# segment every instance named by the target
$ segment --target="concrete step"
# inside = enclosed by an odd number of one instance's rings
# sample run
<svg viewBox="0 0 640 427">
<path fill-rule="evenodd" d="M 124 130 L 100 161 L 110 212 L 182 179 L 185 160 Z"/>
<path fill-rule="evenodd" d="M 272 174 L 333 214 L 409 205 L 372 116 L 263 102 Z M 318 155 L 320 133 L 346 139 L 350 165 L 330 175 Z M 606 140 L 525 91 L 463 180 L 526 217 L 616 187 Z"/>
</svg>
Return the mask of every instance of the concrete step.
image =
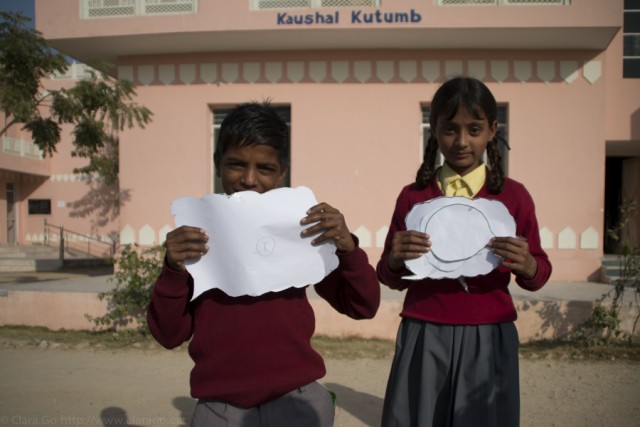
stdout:
<svg viewBox="0 0 640 427">
<path fill-rule="evenodd" d="M 0 259 L 9 256 L 22 255 L 31 256 L 44 255 L 57 254 L 58 248 L 57 246 L 53 247 L 41 245 L 15 245 L 9 246 L 3 245 L 5 246 L 0 246 Z"/>
<path fill-rule="evenodd" d="M 0 273 L 5 272 L 35 272 L 56 271 L 62 268 L 62 262 L 58 259 L 32 259 L 28 258 L 22 259 L 0 259 Z"/>
<path fill-rule="evenodd" d="M 625 261 L 624 257 L 619 255 L 605 255 L 602 260 L 602 271 L 605 281 L 610 284 L 615 285 L 621 277 L 624 272 L 625 264 L 624 266 Z"/>
<path fill-rule="evenodd" d="M 16 245 L 0 245 L 0 256 L 7 254 L 21 253 L 20 248 L 20 247 Z"/>
<path fill-rule="evenodd" d="M 52 247 L 41 245 L 7 246 L 0 247 L 0 273 L 5 272 L 41 272 L 56 271 L 62 269 L 63 267 L 68 268 L 92 266 L 103 266 L 112 265 L 111 261 L 100 257 L 90 256 L 80 251 L 71 248 L 65 249 L 64 260 L 64 264 L 59 258 L 59 248 L 56 246 Z"/>
</svg>

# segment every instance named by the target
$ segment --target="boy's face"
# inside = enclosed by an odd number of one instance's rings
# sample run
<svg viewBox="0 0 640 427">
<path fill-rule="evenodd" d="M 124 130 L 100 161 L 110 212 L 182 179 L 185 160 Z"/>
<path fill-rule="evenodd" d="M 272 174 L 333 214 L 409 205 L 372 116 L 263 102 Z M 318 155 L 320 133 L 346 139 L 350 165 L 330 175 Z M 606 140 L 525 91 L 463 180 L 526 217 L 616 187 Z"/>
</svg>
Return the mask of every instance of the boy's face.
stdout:
<svg viewBox="0 0 640 427">
<path fill-rule="evenodd" d="M 268 145 L 254 145 L 249 146 L 230 148 L 224 153 L 216 169 L 226 195 L 241 191 L 253 191 L 262 193 L 282 186 L 287 171 L 282 168 L 277 151 Z"/>
</svg>

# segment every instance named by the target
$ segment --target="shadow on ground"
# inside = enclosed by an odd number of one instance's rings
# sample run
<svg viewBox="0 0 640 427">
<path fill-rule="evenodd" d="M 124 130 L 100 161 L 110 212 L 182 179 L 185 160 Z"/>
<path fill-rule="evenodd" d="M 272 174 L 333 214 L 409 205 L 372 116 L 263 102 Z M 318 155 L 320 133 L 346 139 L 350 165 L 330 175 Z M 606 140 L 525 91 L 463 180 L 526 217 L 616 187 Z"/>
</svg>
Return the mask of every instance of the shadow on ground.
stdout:
<svg viewBox="0 0 640 427">
<path fill-rule="evenodd" d="M 383 399 L 377 396 L 355 390 L 349 387 L 334 383 L 324 383 L 325 387 L 336 394 L 336 405 L 346 411 L 366 425 L 373 426 L 378 425 L 380 421 L 383 403 Z"/>
<path fill-rule="evenodd" d="M 32 283 L 67 279 L 74 278 L 104 276 L 112 275 L 114 271 L 112 265 L 102 265 L 98 266 L 90 266 L 74 268 L 66 268 L 55 271 L 41 272 L 3 272 L 0 275 L 0 283 Z"/>
<path fill-rule="evenodd" d="M 141 424 L 148 425 L 167 425 L 181 427 L 186 427 L 190 425 L 192 414 L 197 401 L 190 397 L 181 396 L 173 399 L 172 404 L 179 412 L 179 416 L 175 419 L 163 419 L 152 416 L 143 416 L 134 414 L 130 414 L 124 409 L 120 407 L 112 406 L 104 408 L 100 414 L 100 420 L 103 426 L 141 427 Z"/>
</svg>

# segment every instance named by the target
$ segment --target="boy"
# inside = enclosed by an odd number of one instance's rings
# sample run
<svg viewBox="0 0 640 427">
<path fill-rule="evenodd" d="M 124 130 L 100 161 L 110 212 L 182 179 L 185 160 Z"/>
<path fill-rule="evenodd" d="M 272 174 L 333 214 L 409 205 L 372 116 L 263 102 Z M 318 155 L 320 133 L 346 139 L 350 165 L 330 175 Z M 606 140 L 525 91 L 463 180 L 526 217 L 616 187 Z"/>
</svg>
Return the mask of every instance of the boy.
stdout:
<svg viewBox="0 0 640 427">
<path fill-rule="evenodd" d="M 323 359 L 312 348 L 310 342 L 315 326 L 314 314 L 306 296 L 305 288 L 290 288 L 280 292 L 270 292 L 257 297 L 230 297 L 218 289 L 209 290 L 190 303 L 194 279 L 186 272 L 184 261 L 202 256 L 209 250 L 208 237 L 200 228 L 182 226 L 167 234 L 164 268 L 155 284 L 147 315 L 150 330 L 158 342 L 167 348 L 173 348 L 190 339 L 189 352 L 195 364 L 191 374 L 191 395 L 198 399 L 191 426 L 235 426 L 239 427 L 288 426 L 328 427 L 333 425 L 334 409 L 330 393 L 316 381 L 326 374 Z M 226 194 L 249 190 L 262 193 L 282 186 L 289 164 L 289 129 L 268 102 L 242 104 L 232 111 L 222 123 L 214 156 L 216 170 Z M 315 286 L 315 291 L 339 312 L 355 319 L 372 318 L 376 313 L 380 300 L 380 290 L 375 271 L 347 227 L 343 215 L 327 203 L 320 203 L 310 209 L 300 223 L 310 226 L 302 232 L 304 237 L 316 236 L 310 243 L 316 245 L 330 239 L 336 243 L 339 266 Z M 212 250 L 224 250 L 211 241 Z"/>
</svg>

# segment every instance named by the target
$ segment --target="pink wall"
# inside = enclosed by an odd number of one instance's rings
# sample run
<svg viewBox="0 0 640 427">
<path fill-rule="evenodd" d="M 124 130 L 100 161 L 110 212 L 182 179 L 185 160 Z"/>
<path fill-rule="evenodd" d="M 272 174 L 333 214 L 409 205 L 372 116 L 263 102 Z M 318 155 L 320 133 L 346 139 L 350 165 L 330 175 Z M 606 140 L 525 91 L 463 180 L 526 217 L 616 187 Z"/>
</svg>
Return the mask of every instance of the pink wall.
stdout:
<svg viewBox="0 0 640 427">
<path fill-rule="evenodd" d="M 247 2 L 199 1 L 196 14 L 80 20 L 78 0 L 36 0 L 37 26 L 56 46 L 69 48 L 69 54 L 115 56 L 119 77 L 132 79 L 139 86 L 137 101 L 153 110 L 154 120 L 146 129 L 125 131 L 121 136 L 121 191 L 124 203 L 118 220 L 101 227 L 100 233 L 118 232 L 123 242 L 159 243 L 174 224 L 169 211 L 171 200 L 184 195 L 202 196 L 212 191 L 212 108 L 269 98 L 277 105 L 290 105 L 292 121 L 292 186 L 304 185 L 313 189 L 318 198 L 342 210 L 352 231 L 357 231 L 372 263 L 377 262 L 396 197 L 402 186 L 412 181 L 422 156 L 421 105 L 428 103 L 441 81 L 460 72 L 481 78 L 509 110 L 509 175 L 525 184 L 535 199 L 543 242 L 554 263 L 553 280 L 597 280 L 602 255 L 606 141 L 621 141 L 635 147 L 640 139 L 640 80 L 621 78 L 623 1 L 575 0 L 568 6 L 438 6 L 436 2 L 382 2 L 381 12 L 412 10 L 422 16 L 421 23 L 366 26 L 344 21 L 333 27 L 318 25 L 293 27 L 277 26 L 277 11 L 249 11 Z M 51 180 L 31 190 L 36 195 L 51 193 L 64 200 L 79 200 L 89 189 L 86 184 Z M 52 167 L 52 177 L 65 177 L 75 164 L 61 155 Z M 90 230 L 96 216 L 72 222 Z M 290 10 L 290 14 L 313 13 L 317 10 Z M 352 12 L 346 7 L 339 12 L 346 17 Z M 61 222 L 70 211 L 59 210 Z"/>
<path fill-rule="evenodd" d="M 73 330 L 96 330 L 95 325 L 87 319 L 86 315 L 97 317 L 104 315 L 107 310 L 107 302 L 100 301 L 96 293 L 70 292 L 8 291 L 6 295 L 0 297 L 0 325 L 20 325 L 45 327 L 54 330 L 62 329 Z M 546 300 L 532 301 L 516 298 L 514 302 L 518 311 L 516 323 L 521 343 L 533 340 L 562 338 L 592 313 L 594 303 L 590 301 L 558 301 Z M 402 307 L 402 301 L 395 299 L 384 299 L 375 317 L 371 320 L 361 321 L 350 319 L 338 313 L 325 302 L 311 293 L 309 300 L 316 317 L 316 334 L 337 337 L 347 337 L 358 336 L 366 338 L 395 339 L 401 318 L 398 314 Z M 621 329 L 629 333 L 634 332 L 634 322 L 638 314 L 638 309 L 626 305 L 621 312 Z M 549 312 L 557 314 L 553 322 L 549 322 L 548 317 Z"/>
<path fill-rule="evenodd" d="M 274 104 L 290 105 L 292 120 L 292 186 L 304 185 L 313 189 L 319 199 L 332 204 L 343 212 L 352 231 L 364 226 L 372 243 L 366 249 L 375 264 L 383 242 L 375 240 L 377 232 L 383 238 L 399 189 L 413 180 L 421 159 L 421 105 L 429 102 L 439 82 L 408 83 L 396 76 L 389 83 L 375 82 L 359 83 L 351 76 L 340 84 L 334 82 L 270 84 L 220 81 L 216 84 L 182 84 L 177 77 L 170 85 L 154 83 L 139 87 L 139 101 L 154 111 L 154 122 L 145 130 L 128 131 L 122 138 L 121 190 L 130 191 L 133 199 L 122 208 L 121 224 L 137 232 L 147 225 L 153 231 L 156 244 L 161 240 L 161 228 L 174 226 L 169 211 L 170 201 L 183 195 L 202 196 L 211 191 L 211 108 L 270 98 Z M 578 67 L 572 75 L 563 75 L 560 69 L 567 62 L 579 65 L 602 58 L 590 53 L 562 52 L 540 52 L 526 55 L 516 52 L 441 52 L 411 51 L 399 56 L 389 52 L 368 53 L 354 59 L 333 52 L 311 55 L 300 53 L 269 55 L 255 53 L 233 56 L 220 55 L 132 58 L 122 64 L 138 70 L 144 64 L 256 62 L 326 60 L 328 64 L 334 61 L 351 61 L 349 71 L 356 67 L 352 61 L 382 58 L 397 62 L 406 58 L 439 58 L 444 74 L 450 61 L 463 63 L 463 69 L 481 58 L 509 62 L 509 76 L 499 83 L 489 75 L 485 79 L 500 104 L 509 104 L 510 176 L 524 183 L 536 200 L 539 223 L 553 235 L 549 252 L 555 264 L 554 280 L 585 279 L 594 275 L 600 267 L 601 245 L 592 249 L 580 248 L 581 233 L 590 228 L 602 239 L 603 232 L 605 80 L 601 77 L 589 82 Z M 535 70 L 536 61 L 551 61 L 557 69 L 558 75 L 547 83 L 535 78 L 525 83 L 514 78 L 517 61 L 529 61 Z M 568 227 L 576 234 L 574 248 L 559 249 L 559 234 Z M 570 168 L 577 166 L 582 173 L 569 173 Z"/>
<path fill-rule="evenodd" d="M 198 13 L 194 14 L 128 18 L 119 20 L 116 27 L 111 19 L 80 19 L 79 0 L 36 0 L 36 16 L 38 28 L 51 39 L 156 33 L 161 34 L 172 33 L 233 30 L 238 31 L 278 29 L 276 15 L 283 10 L 253 11 L 248 10 L 248 1 L 209 0 L 197 2 Z M 383 12 L 414 11 L 423 17 L 423 26 L 430 28 L 484 28 L 495 29 L 498 22 L 500 28 L 545 27 L 553 28 L 562 27 L 579 28 L 617 26 L 623 22 L 619 12 L 622 7 L 622 0 L 603 2 L 599 0 L 573 0 L 570 7 L 554 7 L 551 14 L 549 8 L 536 5 L 503 7 L 487 6 L 474 7 L 438 6 L 435 1 L 382 1 L 379 10 Z M 321 13 L 328 13 L 338 9 L 344 18 L 336 27 L 367 29 L 361 24 L 353 23 L 347 18 L 351 12 L 350 8 L 325 8 Z M 316 13 L 311 9 L 295 9 L 286 11 L 290 14 Z M 414 26 L 406 23 L 397 25 L 404 28 Z M 364 12 L 372 12 L 376 9 L 364 7 Z M 311 26 L 307 26 L 309 32 L 317 29 Z M 526 7 L 526 13 L 521 12 Z"/>
<path fill-rule="evenodd" d="M 640 152 L 640 148 L 637 147 L 640 142 L 640 106 L 637 101 L 640 97 L 640 79 L 627 78 L 623 79 L 622 63 L 623 41 L 623 35 L 620 30 L 616 36 L 606 54 L 609 59 L 606 63 L 606 80 L 607 86 L 606 109 L 606 140 L 611 141 L 621 141 L 634 140 L 629 144 L 635 144 L 635 152 Z"/>
</svg>

